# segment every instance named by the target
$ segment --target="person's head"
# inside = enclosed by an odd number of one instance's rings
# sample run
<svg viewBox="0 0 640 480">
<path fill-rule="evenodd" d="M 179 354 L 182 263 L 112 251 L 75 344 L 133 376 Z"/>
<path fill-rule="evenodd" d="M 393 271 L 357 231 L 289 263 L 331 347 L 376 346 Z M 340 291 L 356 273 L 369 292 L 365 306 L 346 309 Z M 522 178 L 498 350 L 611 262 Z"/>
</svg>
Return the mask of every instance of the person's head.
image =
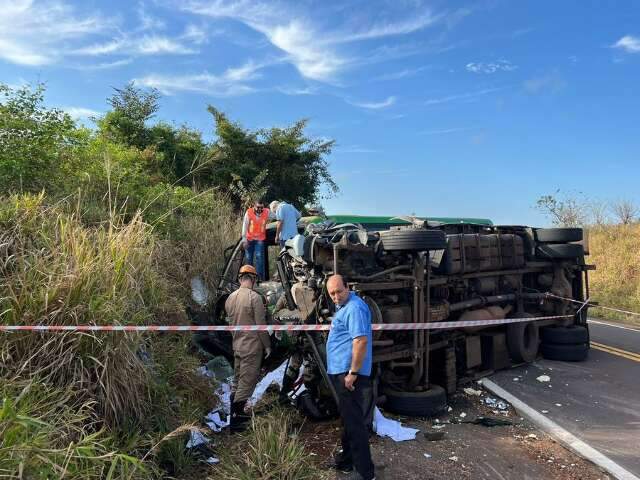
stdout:
<svg viewBox="0 0 640 480">
<path fill-rule="evenodd" d="M 257 279 L 257 272 L 255 268 L 251 265 L 243 265 L 240 269 L 238 279 L 239 277 L 240 285 L 249 288 L 253 288 L 253 287 Z"/>
<path fill-rule="evenodd" d="M 262 213 L 264 209 L 264 202 L 260 199 L 259 199 L 254 202 L 254 208 L 255 212 L 259 215 L 262 214 Z"/>
<path fill-rule="evenodd" d="M 330 277 L 327 282 L 327 290 L 333 302 L 337 305 L 344 305 L 348 300 L 350 292 L 345 282 L 343 277 L 337 274 Z"/>
<path fill-rule="evenodd" d="M 269 206 L 270 210 L 275 213 L 280 203 L 279 201 L 275 200 L 271 202 Z"/>
<path fill-rule="evenodd" d="M 307 212 L 312 216 L 320 216 L 324 215 L 324 211 L 321 206 L 317 205 L 312 205 L 307 208 Z"/>
</svg>

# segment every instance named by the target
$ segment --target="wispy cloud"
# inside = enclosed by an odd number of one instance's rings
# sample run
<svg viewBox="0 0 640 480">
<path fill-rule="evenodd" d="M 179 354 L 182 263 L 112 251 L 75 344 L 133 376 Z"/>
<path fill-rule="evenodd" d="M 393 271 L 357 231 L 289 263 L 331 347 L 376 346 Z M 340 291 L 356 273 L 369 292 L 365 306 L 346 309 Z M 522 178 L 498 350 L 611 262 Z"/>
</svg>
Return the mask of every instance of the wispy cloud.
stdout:
<svg viewBox="0 0 640 480">
<path fill-rule="evenodd" d="M 428 69 L 428 67 L 425 66 L 417 68 L 409 69 L 405 69 L 395 72 L 384 74 L 375 78 L 375 80 L 380 81 L 386 81 L 397 80 L 417 75 L 419 73 Z"/>
<path fill-rule="evenodd" d="M 216 18 L 230 18 L 240 22 L 265 36 L 272 45 L 284 53 L 287 61 L 294 65 L 301 75 L 314 80 L 331 83 L 336 81 L 336 77 L 347 68 L 358 63 L 358 59 L 344 52 L 340 45 L 394 36 L 406 35 L 431 26 L 441 20 L 442 15 L 435 15 L 428 9 L 421 6 L 410 10 L 401 10 L 402 17 L 395 16 L 393 20 L 355 28 L 351 25 L 344 25 L 330 29 L 323 28 L 308 14 L 302 14 L 292 5 L 285 6 L 277 2 L 264 2 L 244 0 L 193 0 L 186 3 L 176 4 L 177 7 L 195 14 Z"/>
<path fill-rule="evenodd" d="M 640 53 L 640 37 L 630 36 L 632 35 L 626 35 L 619 39 L 616 43 L 612 45 L 612 48 L 615 48 L 623 50 L 628 53 Z"/>
<path fill-rule="evenodd" d="M 524 88 L 528 93 L 535 94 L 546 92 L 556 93 L 565 88 L 567 83 L 560 73 L 555 70 L 550 72 L 530 79 L 524 82 Z"/>
<path fill-rule="evenodd" d="M 181 55 L 196 54 L 198 50 L 186 45 L 179 40 L 160 35 L 144 35 L 138 38 L 125 36 L 102 43 L 95 44 L 75 50 L 73 53 L 77 55 L 96 56 L 116 54 L 121 54 L 139 56 L 165 54 Z"/>
<path fill-rule="evenodd" d="M 229 68 L 220 75 L 214 75 L 207 72 L 187 75 L 169 75 L 151 74 L 144 77 L 134 79 L 135 83 L 142 86 L 156 88 L 165 95 L 172 95 L 178 92 L 204 93 L 212 96 L 223 97 L 245 95 L 257 90 L 247 83 L 259 77 L 258 70 L 263 67 L 252 62 L 248 62 L 240 67 Z"/>
<path fill-rule="evenodd" d="M 64 3 L 56 1 L 42 1 L 37 3 L 31 0 L 2 0 L 0 6 L 0 58 L 12 63 L 30 66 L 38 66 L 56 63 L 64 54 L 63 46 L 68 42 L 75 41 L 102 32 L 113 26 L 113 21 L 98 14 L 79 14 L 71 7 Z"/>
<path fill-rule="evenodd" d="M 374 149 L 358 145 L 350 145 L 346 146 L 336 146 L 335 149 L 341 153 L 366 154 L 367 153 L 377 153 L 378 151 Z"/>
<path fill-rule="evenodd" d="M 71 116 L 74 120 L 89 119 L 92 117 L 96 117 L 101 116 L 102 112 L 82 107 L 63 107 L 62 109 Z"/>
<path fill-rule="evenodd" d="M 286 95 L 295 96 L 299 96 L 314 95 L 318 93 L 318 88 L 311 86 L 301 87 L 297 87 L 283 86 L 277 88 L 277 91 Z"/>
<path fill-rule="evenodd" d="M 378 110 L 382 109 L 387 108 L 395 104 L 396 100 L 396 96 L 388 96 L 385 100 L 378 102 L 359 102 L 348 100 L 347 101 L 348 104 L 361 108 L 373 110 Z"/>
<path fill-rule="evenodd" d="M 466 66 L 466 70 L 474 73 L 483 74 L 490 74 L 502 71 L 506 72 L 515 71 L 518 67 L 506 60 L 497 60 L 499 61 L 486 63 L 481 62 L 475 63 L 477 62 L 468 63 Z"/>
<path fill-rule="evenodd" d="M 459 127 L 455 128 L 442 129 L 432 130 L 427 130 L 418 133 L 424 135 L 445 135 L 453 133 L 470 131 L 478 129 L 476 127 Z"/>
<path fill-rule="evenodd" d="M 504 90 L 504 86 L 500 88 L 490 88 L 476 91 L 436 98 L 432 98 L 425 101 L 424 104 L 428 106 L 442 104 L 457 101 L 466 101 L 470 100 L 492 93 L 499 91 Z"/>
<path fill-rule="evenodd" d="M 97 70 L 104 70 L 117 68 L 125 66 L 131 64 L 134 60 L 131 58 L 127 58 L 123 59 L 110 62 L 104 62 L 96 64 L 91 64 L 71 65 L 71 68 L 74 68 L 78 70 L 88 71 Z"/>
</svg>

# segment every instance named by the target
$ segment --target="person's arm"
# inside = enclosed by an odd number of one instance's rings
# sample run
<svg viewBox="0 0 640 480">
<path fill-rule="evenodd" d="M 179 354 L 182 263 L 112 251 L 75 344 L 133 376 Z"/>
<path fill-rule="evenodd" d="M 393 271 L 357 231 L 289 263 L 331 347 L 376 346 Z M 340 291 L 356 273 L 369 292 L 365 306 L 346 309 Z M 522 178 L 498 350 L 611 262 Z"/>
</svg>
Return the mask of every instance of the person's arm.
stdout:
<svg viewBox="0 0 640 480">
<path fill-rule="evenodd" d="M 348 326 L 352 341 L 352 356 L 350 370 L 356 374 L 351 374 L 347 373 L 344 380 L 345 388 L 352 391 L 357 378 L 357 374 L 361 369 L 367 353 L 368 341 L 367 336 L 371 328 L 371 321 L 369 313 L 362 308 L 356 308 L 348 314 Z"/>
<path fill-rule="evenodd" d="M 244 215 L 242 229 L 242 241 L 246 246 L 247 238 L 247 234 L 249 223 L 249 219 L 248 210 Z"/>
<path fill-rule="evenodd" d="M 264 304 L 260 295 L 254 292 L 251 299 L 254 315 L 254 321 L 255 325 L 266 325 L 266 310 Z M 271 341 L 269 333 L 265 331 L 258 332 L 259 337 L 268 356 L 271 351 Z"/>
<path fill-rule="evenodd" d="M 282 225 L 282 221 L 280 220 L 278 220 L 276 226 L 276 232 L 275 237 L 276 241 L 279 241 L 280 239 L 280 234 Z"/>
<path fill-rule="evenodd" d="M 302 216 L 301 212 L 299 210 L 295 209 L 296 213 L 296 219 L 299 220 Z"/>
</svg>

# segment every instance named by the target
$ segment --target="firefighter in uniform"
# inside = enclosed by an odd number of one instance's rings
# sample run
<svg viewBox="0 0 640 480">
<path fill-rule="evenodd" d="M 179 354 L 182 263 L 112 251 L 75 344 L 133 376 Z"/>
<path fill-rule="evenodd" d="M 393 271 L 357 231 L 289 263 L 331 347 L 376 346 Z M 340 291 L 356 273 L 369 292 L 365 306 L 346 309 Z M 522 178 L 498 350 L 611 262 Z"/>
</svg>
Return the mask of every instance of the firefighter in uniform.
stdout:
<svg viewBox="0 0 640 480">
<path fill-rule="evenodd" d="M 231 430 L 241 430 L 249 419 L 244 410 L 247 401 L 251 396 L 257 383 L 263 358 L 271 355 L 271 340 L 268 332 L 246 331 L 248 332 L 233 332 L 234 370 L 234 381 L 231 397 L 231 415 L 230 424 Z M 231 294 L 226 301 L 225 308 L 231 325 L 235 326 L 250 325 L 266 325 L 266 309 L 261 295 L 253 290 L 257 280 L 257 271 L 252 265 L 243 265 L 239 273 L 240 288 Z"/>
<path fill-rule="evenodd" d="M 265 275 L 264 254 L 266 235 L 266 227 L 270 217 L 270 211 L 264 207 L 264 203 L 258 199 L 253 207 L 249 208 L 244 215 L 242 231 L 242 236 L 243 246 L 245 250 L 245 263 L 255 267 L 260 280 L 265 280 Z"/>
</svg>

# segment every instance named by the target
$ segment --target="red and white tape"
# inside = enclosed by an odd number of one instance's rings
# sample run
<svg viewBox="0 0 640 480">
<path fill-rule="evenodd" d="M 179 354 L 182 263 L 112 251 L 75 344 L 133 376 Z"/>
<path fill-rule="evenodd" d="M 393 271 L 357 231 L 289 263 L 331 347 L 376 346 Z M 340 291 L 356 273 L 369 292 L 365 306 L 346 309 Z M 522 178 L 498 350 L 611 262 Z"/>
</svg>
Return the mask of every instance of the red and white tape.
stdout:
<svg viewBox="0 0 640 480">
<path fill-rule="evenodd" d="M 315 324 L 307 325 L 292 324 L 288 325 L 260 325 L 238 326 L 218 325 L 196 326 L 170 325 L 148 325 L 144 326 L 134 325 L 20 325 L 14 326 L 0 325 L 0 332 L 30 331 L 49 332 L 97 332 L 101 331 L 114 332 L 146 332 L 150 331 L 169 332 L 199 332 L 216 331 L 239 332 L 264 331 L 270 332 L 279 331 L 327 331 L 331 329 L 331 324 Z M 406 330 L 425 330 L 450 329 L 481 326 L 485 326 L 534 321 L 567 318 L 573 317 L 573 315 L 550 316 L 483 320 L 417 323 L 372 324 L 372 330 L 378 331 L 383 330 L 397 331 Z"/>
</svg>

